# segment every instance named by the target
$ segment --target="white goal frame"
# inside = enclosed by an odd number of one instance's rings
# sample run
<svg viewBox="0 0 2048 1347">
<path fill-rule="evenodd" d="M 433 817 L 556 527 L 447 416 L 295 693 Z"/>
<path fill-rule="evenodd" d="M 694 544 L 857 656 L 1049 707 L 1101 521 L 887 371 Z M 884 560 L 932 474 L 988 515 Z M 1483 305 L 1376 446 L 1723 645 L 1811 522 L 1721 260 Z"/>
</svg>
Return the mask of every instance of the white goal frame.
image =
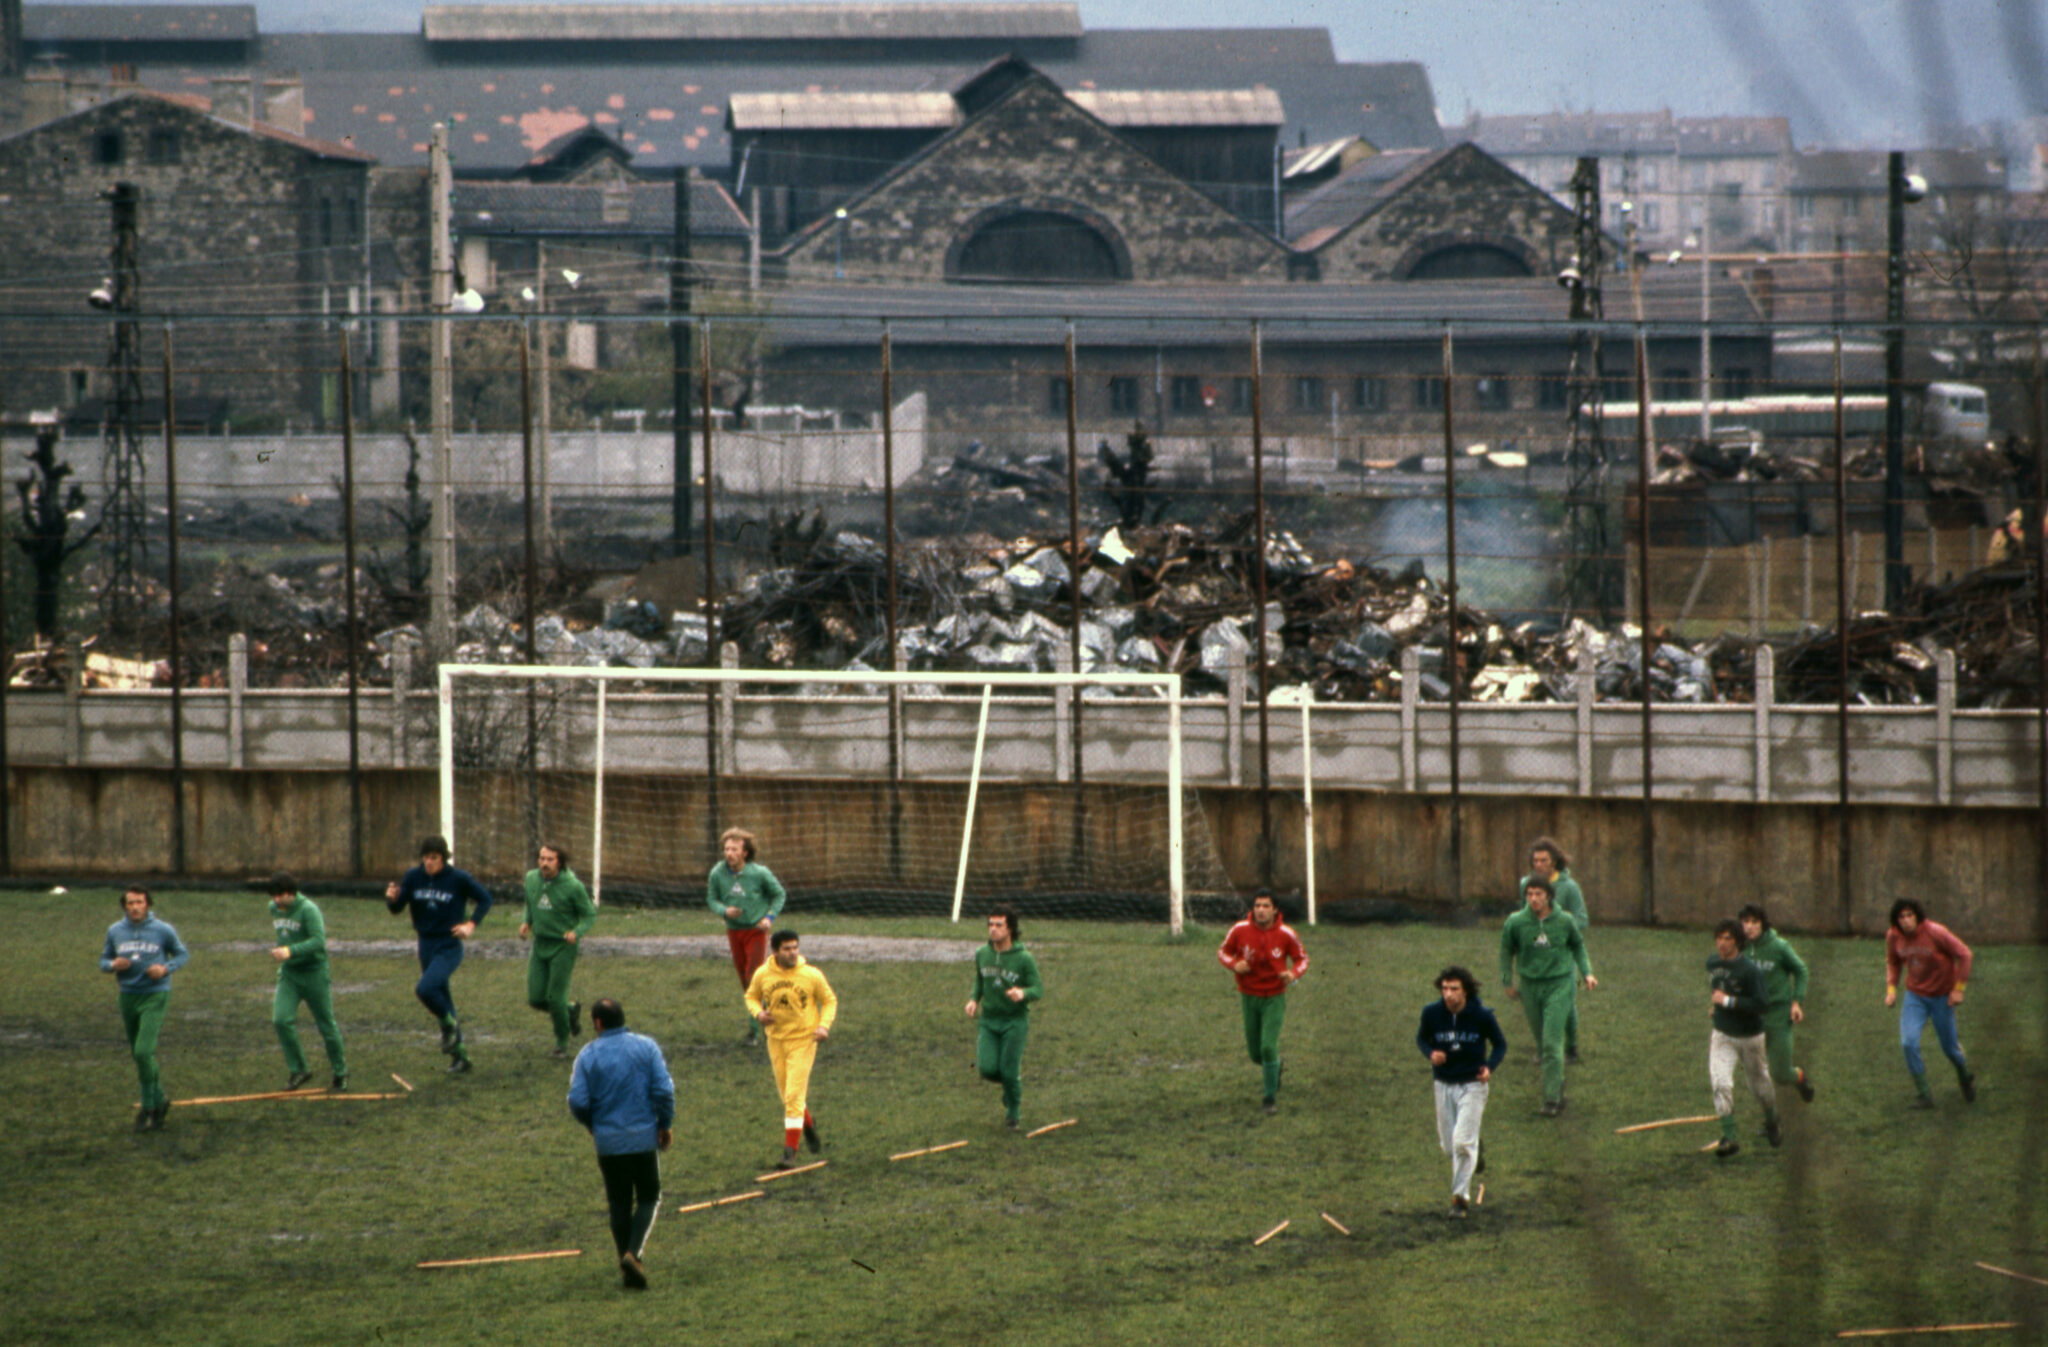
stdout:
<svg viewBox="0 0 2048 1347">
<path fill-rule="evenodd" d="M 595 900 L 601 891 L 605 700 L 609 682 L 664 683 L 704 687 L 724 684 L 876 686 L 894 688 L 933 686 L 981 691 L 980 716 L 951 919 L 959 920 L 981 768 L 982 746 L 992 693 L 998 688 L 1058 689 L 1095 687 L 1149 689 L 1163 694 L 1168 710 L 1166 781 L 1168 825 L 1169 925 L 1172 936 L 1183 935 L 1185 913 L 1182 722 L 1182 682 L 1179 674 L 1128 672 L 1052 673 L 824 671 L 714 668 L 629 668 L 552 665 L 457 664 L 438 664 L 437 707 L 438 719 L 439 803 L 442 833 L 453 853 L 459 844 L 455 814 L 454 689 L 456 678 L 522 683 L 551 682 L 595 683 L 597 730 L 593 747 L 593 839 L 590 887 Z"/>
</svg>

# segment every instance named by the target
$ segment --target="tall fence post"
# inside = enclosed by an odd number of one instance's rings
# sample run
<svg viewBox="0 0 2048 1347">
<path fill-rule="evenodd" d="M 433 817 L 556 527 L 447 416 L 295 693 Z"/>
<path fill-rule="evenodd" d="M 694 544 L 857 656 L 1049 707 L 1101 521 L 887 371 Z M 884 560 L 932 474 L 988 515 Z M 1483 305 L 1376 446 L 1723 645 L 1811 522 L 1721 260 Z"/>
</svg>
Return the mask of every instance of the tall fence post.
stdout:
<svg viewBox="0 0 2048 1347">
<path fill-rule="evenodd" d="M 537 666 L 537 635 L 538 607 L 533 390 L 531 355 L 534 331 L 532 319 L 521 319 L 519 361 L 522 472 L 524 651 L 528 667 Z M 526 766 L 528 837 L 528 855 L 534 854 L 545 839 L 540 807 L 540 752 L 538 728 L 539 681 L 526 679 Z"/>
<path fill-rule="evenodd" d="M 1834 514 L 1837 582 L 1836 586 L 1837 666 L 1838 692 L 1836 712 L 1838 794 L 1836 803 L 1837 887 L 1838 923 L 1841 933 L 1853 932 L 1853 898 L 1850 871 L 1850 759 L 1848 718 L 1850 661 L 1849 654 L 1850 588 L 1853 581 L 1848 569 L 1846 482 L 1846 436 L 1841 329 L 1835 328 L 1833 340 L 1834 428 Z"/>
<path fill-rule="evenodd" d="M 886 318 L 882 325 L 880 348 L 884 563 L 885 567 L 884 620 L 886 655 L 885 668 L 901 673 L 905 663 L 899 646 L 897 622 L 897 546 L 895 508 L 893 410 L 893 340 Z M 888 688 L 889 750 L 889 805 L 888 866 L 890 875 L 900 881 L 903 871 L 902 829 L 903 807 L 901 788 L 904 746 L 903 685 L 892 682 Z"/>
<path fill-rule="evenodd" d="M 715 515 L 716 485 L 714 476 L 712 331 L 708 317 L 699 320 L 704 531 L 702 585 L 706 627 L 706 667 L 716 667 L 720 636 L 716 558 Z M 720 764 L 718 752 L 718 683 L 707 685 L 705 703 L 708 810 L 707 815 L 707 850 L 716 850 L 720 831 Z M 687 192 L 687 182 L 679 191 Z"/>
<path fill-rule="evenodd" d="M 180 589 L 179 510 L 177 479 L 176 410 L 174 383 L 173 327 L 166 322 L 163 333 L 163 365 L 165 464 L 167 523 L 167 593 L 168 597 L 172 781 L 172 847 L 173 873 L 181 875 L 186 872 L 184 763 L 182 728 L 182 669 Z"/>
<path fill-rule="evenodd" d="M 1592 648 L 1583 645 L 1578 652 L 1576 672 L 1574 680 L 1577 776 L 1576 781 L 1578 795 L 1586 797 L 1593 793 L 1593 727 L 1597 685 L 1596 662 Z"/>
<path fill-rule="evenodd" d="M 1765 804 L 1771 799 L 1772 753 L 1772 716 L 1775 699 L 1775 651 L 1768 644 L 1760 644 L 1755 648 L 1753 673 L 1754 801 Z"/>
<path fill-rule="evenodd" d="M 1066 400 L 1066 484 L 1068 515 L 1068 581 L 1070 602 L 1068 668 L 1075 673 L 1082 671 L 1082 539 L 1080 529 L 1078 475 L 1079 470 L 1076 337 L 1074 323 L 1067 323 L 1065 357 L 1068 396 Z M 1085 870 L 1092 850 L 1087 844 L 1087 812 L 1084 771 L 1086 739 L 1083 729 L 1083 707 L 1080 687 L 1070 685 L 1059 690 L 1064 719 L 1070 727 L 1071 780 L 1073 787 L 1071 807 L 1071 854 L 1078 870 Z"/>
<path fill-rule="evenodd" d="M 227 736 L 228 744 L 228 766 L 235 770 L 244 769 L 246 762 L 245 750 L 246 738 L 246 696 L 248 679 L 249 639 L 246 633 L 235 632 L 229 637 L 227 663 L 228 716 Z M 394 651 L 394 669 L 397 656 Z"/>
<path fill-rule="evenodd" d="M 2037 769 L 2039 825 L 2037 829 L 2039 893 L 2037 907 L 2037 936 L 2048 939 L 2048 368 L 2044 368 L 2042 330 L 2036 327 L 2033 356 L 2033 433 L 2035 454 L 2034 501 L 2030 550 L 2034 559 L 2037 728 Z"/>
<path fill-rule="evenodd" d="M 1652 711 L 1653 695 L 1652 670 L 1656 641 L 1652 616 L 1650 580 L 1650 480 L 1653 470 L 1653 437 L 1651 431 L 1646 336 L 1639 313 L 1634 336 L 1638 452 L 1637 475 L 1637 533 L 1640 641 L 1641 834 L 1641 919 L 1645 925 L 1656 925 L 1656 885 Z"/>
<path fill-rule="evenodd" d="M 1447 636 L 1444 652 L 1444 669 L 1447 688 L 1452 904 L 1462 905 L 1464 897 L 1459 705 L 1461 681 L 1459 675 L 1460 654 L 1458 625 L 1460 600 L 1457 565 L 1456 504 L 1456 459 L 1454 429 L 1454 362 L 1452 329 L 1446 324 L 1441 340 L 1441 399 L 1444 466 L 1443 487 L 1446 558 Z"/>
<path fill-rule="evenodd" d="M 1936 747 L 1934 803 L 1946 807 L 1953 802 L 1953 717 L 1956 701 L 1956 682 L 1957 668 L 1955 651 L 1944 648 L 1937 654 Z"/>
<path fill-rule="evenodd" d="M 348 785 L 350 805 L 349 840 L 351 876 L 359 878 L 364 874 L 360 736 L 360 675 L 361 653 L 360 620 L 356 590 L 357 543 L 352 361 L 348 329 L 344 327 L 340 333 L 343 482 L 342 499 L 347 653 Z"/>
<path fill-rule="evenodd" d="M 1254 319 L 1252 327 L 1252 414 L 1254 545 L 1250 568 L 1254 581 L 1254 631 L 1253 654 L 1257 671 L 1261 828 L 1260 880 L 1269 886 L 1273 881 L 1274 855 L 1270 784 L 1270 743 L 1269 732 L 1270 665 L 1266 653 L 1266 507 L 1264 485 L 1262 324 Z"/>
</svg>

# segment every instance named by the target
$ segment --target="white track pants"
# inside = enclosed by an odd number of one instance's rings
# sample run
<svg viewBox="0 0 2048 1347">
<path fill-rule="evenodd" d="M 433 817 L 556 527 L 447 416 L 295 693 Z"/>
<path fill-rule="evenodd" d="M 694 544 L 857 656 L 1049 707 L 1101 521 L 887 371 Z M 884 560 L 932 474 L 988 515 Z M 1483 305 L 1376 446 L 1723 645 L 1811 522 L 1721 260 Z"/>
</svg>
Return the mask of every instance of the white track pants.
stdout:
<svg viewBox="0 0 2048 1347">
<path fill-rule="evenodd" d="M 1765 1034 L 1746 1037 L 1732 1037 L 1714 1028 L 1710 1034 L 1709 1071 L 1716 1114 L 1724 1118 L 1732 1114 L 1735 1070 L 1739 1061 L 1748 1088 L 1767 1112 L 1775 1111 L 1775 1090 L 1769 1074 Z"/>
<path fill-rule="evenodd" d="M 1488 1084 L 1480 1081 L 1454 1083 L 1433 1081 L 1438 1135 L 1441 1149 L 1453 1162 L 1453 1196 L 1468 1198 L 1479 1150 L 1481 1125 L 1489 1090 Z"/>
</svg>

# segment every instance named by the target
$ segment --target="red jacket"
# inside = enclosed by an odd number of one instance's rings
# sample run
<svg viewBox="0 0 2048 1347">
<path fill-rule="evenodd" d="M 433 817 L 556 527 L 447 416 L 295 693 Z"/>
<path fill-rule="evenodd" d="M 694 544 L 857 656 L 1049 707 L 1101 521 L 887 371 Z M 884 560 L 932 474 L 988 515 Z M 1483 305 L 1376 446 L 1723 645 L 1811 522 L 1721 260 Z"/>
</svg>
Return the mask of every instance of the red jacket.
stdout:
<svg viewBox="0 0 2048 1347">
<path fill-rule="evenodd" d="M 1906 990 L 1928 997 L 1946 997 L 1957 984 L 1968 981 L 1973 961 L 1972 951 L 1946 927 L 1935 921 L 1921 921 L 1912 936 L 1907 938 L 1895 925 L 1888 930 L 1886 945 L 1887 981 L 1892 987 L 1899 984 L 1901 963 L 1906 967 Z"/>
<path fill-rule="evenodd" d="M 1231 928 L 1218 952 L 1218 962 L 1231 970 L 1240 958 L 1249 963 L 1249 972 L 1235 974 L 1239 990 L 1244 994 L 1259 997 L 1272 997 L 1283 993 L 1288 988 L 1280 973 L 1291 965 L 1297 978 L 1306 970 L 1309 960 L 1296 935 L 1283 921 L 1277 921 L 1270 929 L 1262 930 L 1248 917 Z"/>
</svg>

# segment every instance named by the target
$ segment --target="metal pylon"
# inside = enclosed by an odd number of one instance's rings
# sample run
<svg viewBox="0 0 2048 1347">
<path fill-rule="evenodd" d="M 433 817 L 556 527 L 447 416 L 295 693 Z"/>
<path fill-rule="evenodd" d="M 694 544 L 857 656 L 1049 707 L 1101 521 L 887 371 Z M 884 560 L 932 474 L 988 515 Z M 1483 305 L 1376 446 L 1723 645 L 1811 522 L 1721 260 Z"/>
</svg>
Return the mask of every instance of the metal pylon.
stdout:
<svg viewBox="0 0 2048 1347">
<path fill-rule="evenodd" d="M 145 473 L 139 422 L 142 410 L 141 335 L 139 323 L 139 189 L 130 183 L 117 183 L 108 195 L 112 209 L 111 282 L 114 313 L 107 365 L 109 392 L 103 419 L 103 503 L 101 537 L 104 575 L 100 598 L 107 631 L 118 637 L 132 637 L 138 631 L 145 596 L 139 566 L 147 560 L 146 513 L 143 484 Z"/>
<path fill-rule="evenodd" d="M 1571 181 L 1575 219 L 1575 255 L 1562 279 L 1570 295 L 1570 316 L 1575 324 L 1567 382 L 1567 416 L 1569 431 L 1566 498 L 1567 551 L 1563 606 L 1568 616 L 1590 613 L 1606 625 L 1622 601 L 1622 569 L 1615 548 L 1617 533 L 1606 497 L 1608 465 L 1603 432 L 1605 384 L 1602 375 L 1602 335 L 1597 325 L 1605 318 L 1600 284 L 1605 263 L 1598 158 L 1581 157 Z"/>
</svg>

